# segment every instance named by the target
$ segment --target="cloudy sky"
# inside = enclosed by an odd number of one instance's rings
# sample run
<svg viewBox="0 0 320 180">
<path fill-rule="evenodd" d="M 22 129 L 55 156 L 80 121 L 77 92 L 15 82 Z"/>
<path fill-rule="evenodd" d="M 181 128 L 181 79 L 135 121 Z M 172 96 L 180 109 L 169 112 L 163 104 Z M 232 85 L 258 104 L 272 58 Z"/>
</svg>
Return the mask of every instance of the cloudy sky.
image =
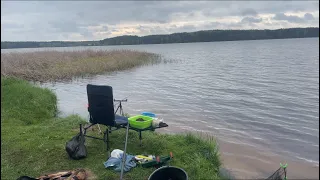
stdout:
<svg viewBox="0 0 320 180">
<path fill-rule="evenodd" d="M 319 1 L 241 1 L 135 1 L 8 1 L 1 1 L 1 41 L 40 41 L 63 40 L 73 41 L 74 40 L 100 40 L 105 38 L 123 35 L 136 35 L 140 36 L 154 34 L 165 34 L 177 32 L 190 32 L 199 30 L 222 29 L 271 29 L 297 27 L 319 27 Z"/>
</svg>

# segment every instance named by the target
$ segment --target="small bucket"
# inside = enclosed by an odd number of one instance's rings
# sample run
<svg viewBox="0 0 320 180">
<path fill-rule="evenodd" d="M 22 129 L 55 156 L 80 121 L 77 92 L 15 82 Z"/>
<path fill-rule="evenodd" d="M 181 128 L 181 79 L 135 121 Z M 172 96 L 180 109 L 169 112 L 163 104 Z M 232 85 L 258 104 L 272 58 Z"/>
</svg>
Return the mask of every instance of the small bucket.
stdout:
<svg viewBox="0 0 320 180">
<path fill-rule="evenodd" d="M 165 166 L 156 170 L 149 176 L 148 180 L 188 180 L 188 176 L 186 172 L 182 169 L 177 167 L 171 166 Z"/>
</svg>

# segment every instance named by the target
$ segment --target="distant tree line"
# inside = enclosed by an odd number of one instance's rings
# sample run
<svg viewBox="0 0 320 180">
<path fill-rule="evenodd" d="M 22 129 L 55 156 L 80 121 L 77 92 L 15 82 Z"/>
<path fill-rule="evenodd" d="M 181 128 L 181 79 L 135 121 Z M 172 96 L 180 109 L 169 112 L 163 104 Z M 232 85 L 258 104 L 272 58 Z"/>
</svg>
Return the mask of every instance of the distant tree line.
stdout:
<svg viewBox="0 0 320 180">
<path fill-rule="evenodd" d="M 291 28 L 287 29 L 267 30 L 211 30 L 192 32 L 188 32 L 176 33 L 165 35 L 151 35 L 139 37 L 140 36 L 133 36 L 129 35 L 110 38 L 98 41 L 78 41 L 74 42 L 66 41 L 36 42 L 1 42 L 1 49 L 20 48 L 28 48 L 51 47 L 60 47 L 83 46 L 93 46 L 116 45 L 125 45 L 148 44 L 157 44 L 178 43 L 201 42 L 229 41 L 250 40 L 275 39 L 300 38 L 319 37 L 319 27 L 311 27 L 309 28 Z"/>
<path fill-rule="evenodd" d="M 64 47 L 83 46 L 95 46 L 100 45 L 99 42 L 100 41 L 78 41 L 74 42 L 68 41 L 49 41 L 45 42 L 27 41 L 23 42 L 17 41 L 13 42 L 7 41 L 3 41 L 5 42 L 1 42 L 1 49 L 23 48 L 31 48 L 50 47 Z"/>
</svg>

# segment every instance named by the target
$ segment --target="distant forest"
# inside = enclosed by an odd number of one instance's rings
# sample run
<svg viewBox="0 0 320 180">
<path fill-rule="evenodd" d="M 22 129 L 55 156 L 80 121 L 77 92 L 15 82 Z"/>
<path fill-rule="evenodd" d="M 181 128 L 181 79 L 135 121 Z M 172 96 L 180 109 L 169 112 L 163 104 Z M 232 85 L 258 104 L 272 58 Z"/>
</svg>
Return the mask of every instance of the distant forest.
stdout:
<svg viewBox="0 0 320 180">
<path fill-rule="evenodd" d="M 84 46 L 96 46 L 119 45 L 127 45 L 150 44 L 156 44 L 179 43 L 202 42 L 231 41 L 248 40 L 276 39 L 298 38 L 319 37 L 319 27 L 311 27 L 309 28 L 291 28 L 287 29 L 267 30 L 209 30 L 193 32 L 188 32 L 176 33 L 164 35 L 150 35 L 141 37 L 128 35 L 109 38 L 98 41 L 65 41 L 35 42 L 31 41 L 23 42 L 10 42 L 6 41 L 1 43 L 1 49 L 22 48 L 29 48 L 52 47 L 61 47 Z"/>
</svg>

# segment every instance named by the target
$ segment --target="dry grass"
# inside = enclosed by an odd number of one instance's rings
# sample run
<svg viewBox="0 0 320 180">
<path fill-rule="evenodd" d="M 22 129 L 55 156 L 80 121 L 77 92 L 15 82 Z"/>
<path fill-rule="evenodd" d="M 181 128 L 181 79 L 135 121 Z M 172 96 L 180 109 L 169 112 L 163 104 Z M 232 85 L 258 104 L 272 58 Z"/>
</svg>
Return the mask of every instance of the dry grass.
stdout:
<svg viewBox="0 0 320 180">
<path fill-rule="evenodd" d="M 20 53 L 1 53 L 1 76 L 12 76 L 28 80 L 35 81 L 45 82 L 49 81 L 70 80 L 74 77 L 78 77 L 99 74 L 107 72 L 111 72 L 128 69 L 147 64 L 159 62 L 159 57 L 157 54 L 127 50 L 99 51 L 86 50 L 82 51 L 63 52 L 55 51 L 30 52 Z"/>
</svg>

